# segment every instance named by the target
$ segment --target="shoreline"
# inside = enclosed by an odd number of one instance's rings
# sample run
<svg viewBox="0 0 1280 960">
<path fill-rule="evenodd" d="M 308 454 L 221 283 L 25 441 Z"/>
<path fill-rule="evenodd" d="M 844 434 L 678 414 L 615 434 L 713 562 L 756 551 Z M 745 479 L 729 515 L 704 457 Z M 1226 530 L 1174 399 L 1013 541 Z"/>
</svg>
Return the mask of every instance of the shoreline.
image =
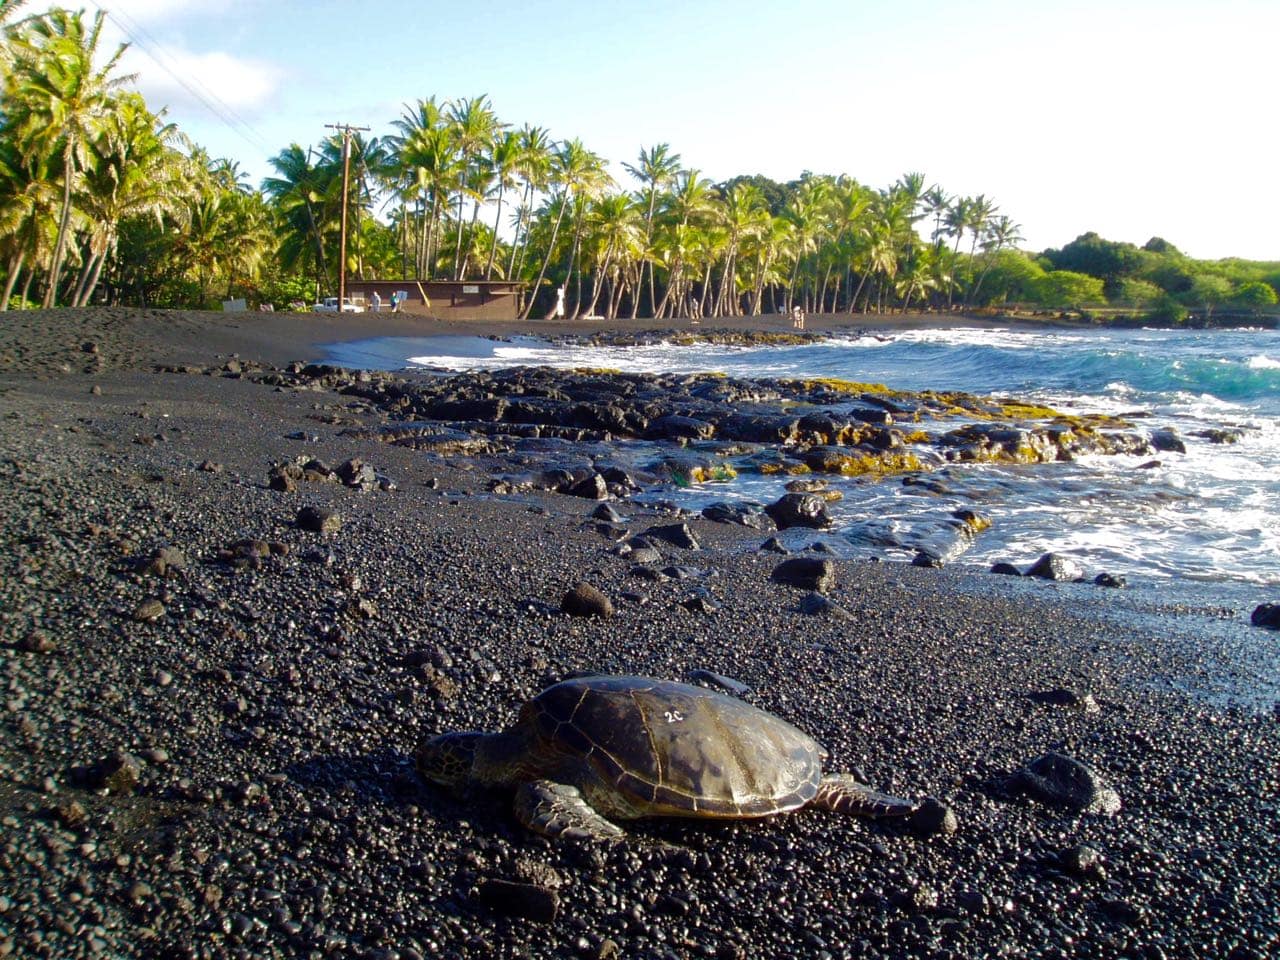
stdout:
<svg viewBox="0 0 1280 960">
<path fill-rule="evenodd" d="M 315 342 L 403 333 L 404 322 L 382 314 L 354 325 L 312 316 L 83 310 L 6 321 L 0 336 L 0 470 L 11 492 L 0 507 L 6 718 L 0 749 L 0 807 L 8 832 L 0 899 L 0 944 L 30 956 L 145 955 L 533 955 L 725 957 L 987 955 L 1005 947 L 1030 955 L 1180 954 L 1264 957 L 1279 944 L 1280 843 L 1272 831 L 1280 737 L 1276 714 L 1216 705 L 1212 692 L 1228 673 L 1262 672 L 1276 637 L 1175 597 L 1130 614 L 1069 584 L 1011 583 L 965 570 L 836 560 L 830 597 L 851 620 L 799 613 L 803 592 L 771 582 L 779 557 L 751 549 L 752 531 L 616 502 L 629 532 L 686 521 L 702 549 L 662 546 L 663 562 L 687 571 L 663 580 L 638 576 L 584 499 L 545 492 L 492 493 L 467 459 L 375 442 L 386 415 L 358 396 L 252 381 L 246 367 L 308 359 Z M 540 686 L 580 669 L 687 678 L 700 668 L 745 682 L 749 700 L 799 725 L 831 750 L 833 762 L 891 793 L 938 797 L 960 820 L 956 834 L 931 836 L 812 811 L 741 825 L 659 821 L 625 824 L 629 840 L 603 849 L 542 842 L 512 820 L 509 797 L 481 795 L 462 802 L 421 784 L 408 759 L 418 738 L 447 730 L 501 727 Z M 1119 815 L 1101 818 L 1048 806 L 1009 785 L 1020 766 L 1052 749 L 1092 765 L 1123 798 Z M 273 491 L 271 466 L 302 458 L 370 466 L 369 490 L 322 477 Z M 480 892 L 493 879 L 524 885 L 558 905 L 555 918 L 494 913 Z M 580 579 L 595 583 L 617 607 L 607 621 L 560 614 L 562 593 Z M 313 533 L 296 522 L 306 505 L 336 512 L 337 530 Z M 103 777 L 103 763 L 121 751 L 132 776 Z M 201 372 L 155 373 L 156 364 L 199 364 Z"/>
<path fill-rule="evenodd" d="M 588 335 L 605 331 L 636 334 L 668 329 L 687 330 L 691 335 L 719 330 L 788 334 L 794 331 L 789 318 L 778 316 L 721 318 L 698 325 L 647 320 L 587 321 L 446 321 L 400 314 L 225 313 L 198 311 L 93 307 L 37 311 L 7 311 L 0 326 L 0 373 L 23 370 L 35 373 L 59 373 L 65 365 L 74 371 L 93 372 L 92 354 L 85 357 L 81 346 L 91 342 L 99 345 L 98 370 L 158 363 L 207 362 L 211 356 L 236 354 L 273 364 L 315 359 L 313 350 L 325 343 L 386 337 L 453 336 L 504 337 L 531 335 L 550 338 Z M 1009 326 L 1009 322 L 951 315 L 926 314 L 858 316 L 824 314 L 808 318 L 805 334 L 833 334 L 853 331 L 963 327 L 986 329 Z M 1039 328 L 1088 325 L 1044 320 L 1017 322 Z"/>
</svg>

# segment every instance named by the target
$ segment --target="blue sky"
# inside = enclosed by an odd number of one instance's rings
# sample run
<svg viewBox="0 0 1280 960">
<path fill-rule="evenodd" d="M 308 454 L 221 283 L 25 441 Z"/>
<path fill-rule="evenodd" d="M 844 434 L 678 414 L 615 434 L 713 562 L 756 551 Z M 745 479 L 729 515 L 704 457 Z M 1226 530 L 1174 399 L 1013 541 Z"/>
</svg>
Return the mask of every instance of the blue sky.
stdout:
<svg viewBox="0 0 1280 960">
<path fill-rule="evenodd" d="M 351 122 L 385 134 L 407 101 L 488 94 L 502 121 L 547 127 L 555 139 L 577 137 L 608 160 L 620 185 L 633 185 L 621 167 L 643 147 L 664 141 L 713 181 L 757 171 L 783 181 L 809 171 L 850 175 L 875 188 L 917 169 L 952 194 L 988 194 L 1022 226 L 1029 250 L 1062 245 L 1087 230 L 1140 244 L 1158 234 L 1194 256 L 1280 260 L 1280 194 L 1272 182 L 1277 163 L 1274 46 L 1280 32 L 1278 0 L 1123 0 L 1044 3 L 1039 0 L 681 0 L 616 3 L 609 0 L 391 0 L 356 4 L 324 0 L 101 0 L 115 28 L 136 41 L 127 62 L 153 109 L 168 104 L 170 118 L 214 155 L 237 158 L 255 182 L 270 172 L 269 157 L 294 141 L 308 146 L 324 138 L 324 123 Z"/>
</svg>

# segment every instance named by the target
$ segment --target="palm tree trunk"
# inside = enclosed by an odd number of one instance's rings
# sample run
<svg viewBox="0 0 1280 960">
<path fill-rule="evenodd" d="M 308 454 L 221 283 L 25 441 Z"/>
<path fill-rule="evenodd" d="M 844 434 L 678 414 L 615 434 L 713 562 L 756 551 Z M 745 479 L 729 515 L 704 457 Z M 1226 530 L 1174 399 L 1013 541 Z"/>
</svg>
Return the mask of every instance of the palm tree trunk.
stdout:
<svg viewBox="0 0 1280 960">
<path fill-rule="evenodd" d="M 785 293 L 784 308 L 786 312 L 790 313 L 795 293 L 795 288 L 800 266 L 801 256 L 797 255 L 788 286 Z"/>
<path fill-rule="evenodd" d="M 772 258 L 764 255 L 763 251 L 757 258 L 757 277 L 751 309 L 751 316 L 760 316 L 762 311 L 765 275 L 771 263 Z"/>
<path fill-rule="evenodd" d="M 657 185 L 656 180 L 651 186 L 648 209 L 646 216 L 646 244 L 645 253 L 646 259 L 642 264 L 641 286 L 643 286 L 643 275 L 645 266 L 648 266 L 648 286 L 651 310 L 656 300 L 655 286 L 654 267 L 653 261 L 648 258 L 652 241 L 652 229 L 657 191 Z M 641 287 L 637 287 L 632 316 L 633 320 L 638 310 Z"/>
<path fill-rule="evenodd" d="M 962 305 L 962 309 L 968 309 L 977 290 L 977 285 L 973 285 L 967 292 Z M 975 230 L 971 246 L 970 261 L 971 265 L 976 256 L 976 246 L 978 239 L 978 234 Z"/>
<path fill-rule="evenodd" d="M 400 239 L 401 249 L 402 275 L 401 279 L 408 279 L 407 273 L 409 238 L 407 205 L 402 195 L 400 211 L 401 215 L 400 220 Z"/>
<path fill-rule="evenodd" d="M 433 188 L 430 212 L 427 218 L 424 234 L 424 261 L 419 272 L 422 278 L 431 279 L 434 275 L 434 269 L 437 256 L 436 246 L 441 205 L 439 195 Z"/>
<path fill-rule="evenodd" d="M 597 268 L 593 280 L 591 299 L 586 311 L 586 316 L 594 315 L 600 293 L 603 287 L 605 278 L 611 265 L 613 254 L 614 244 L 612 239 L 607 248 L 602 264 Z"/>
<path fill-rule="evenodd" d="M 519 269 L 523 270 L 524 260 L 528 239 L 530 213 L 533 189 L 531 181 L 526 181 L 526 186 L 517 225 L 517 237 L 520 256 Z M 517 267 L 517 243 L 513 241 L 512 251 L 507 276 L 508 281 L 515 278 Z"/>
<path fill-rule="evenodd" d="M 976 284 L 975 285 L 970 298 L 975 301 L 985 279 L 994 263 L 995 255 L 1001 250 L 998 246 L 987 260 Z"/>
<path fill-rule="evenodd" d="M 71 305 L 75 307 L 84 306 L 86 290 L 89 278 L 98 259 L 98 255 L 93 252 L 91 244 L 85 252 L 81 269 L 79 273 L 71 300 Z"/>
<path fill-rule="evenodd" d="M 641 294 L 643 290 L 643 284 L 646 262 L 642 260 L 640 273 L 633 297 L 632 296 L 630 319 L 635 320 L 638 315 Z"/>
<path fill-rule="evenodd" d="M 7 271 L 7 278 L 3 292 L 0 296 L 0 312 L 6 311 L 25 259 L 25 254 L 19 250 L 10 258 Z"/>
<path fill-rule="evenodd" d="M 316 242 L 317 254 L 317 282 L 319 286 L 323 282 L 322 289 L 327 289 L 329 284 L 329 272 L 323 244 L 323 239 L 316 222 L 313 209 L 308 198 L 305 202 L 310 228 Z"/>
<path fill-rule="evenodd" d="M 616 280 L 612 282 L 612 286 L 608 311 L 607 319 L 612 320 L 616 319 L 620 308 L 622 299 L 627 289 L 628 284 L 624 277 L 620 274 Z"/>
<path fill-rule="evenodd" d="M 49 278 L 42 304 L 45 309 L 52 307 L 56 301 L 58 287 L 70 231 L 72 179 L 74 175 L 74 138 L 68 134 L 66 146 L 64 150 L 64 163 L 63 178 L 64 182 L 63 203 L 54 253 L 49 272 Z"/>
<path fill-rule="evenodd" d="M 570 320 L 576 320 L 580 312 L 582 296 L 582 271 L 580 263 L 581 245 L 581 239 L 584 223 L 585 203 L 577 205 L 581 208 L 575 212 L 575 226 L 573 243 L 571 249 L 566 282 L 574 277 L 575 265 L 577 269 L 573 309 L 567 313 Z"/>
<path fill-rule="evenodd" d="M 475 225 L 478 219 L 479 207 L 479 202 L 476 202 L 473 207 L 473 216 L 467 232 L 468 232 L 469 241 L 467 245 L 467 251 L 462 261 L 462 264 L 458 279 L 465 279 L 466 270 L 469 265 L 472 244 L 475 233 Z"/>
<path fill-rule="evenodd" d="M 28 272 L 20 296 L 22 302 L 21 309 L 25 309 L 28 302 L 30 302 L 30 289 L 36 274 L 35 264 L 33 263 L 32 267 Z"/>
<path fill-rule="evenodd" d="M 465 197 L 465 192 L 460 190 L 458 204 L 457 227 L 454 270 L 454 280 L 461 279 L 460 269 L 461 265 L 463 231 L 464 227 L 463 212 L 463 208 Z"/>
<path fill-rule="evenodd" d="M 525 309 L 521 316 L 522 321 L 527 319 L 535 301 L 543 281 L 555 248 L 555 244 L 567 204 L 567 196 L 562 200 L 550 240 L 548 245 L 548 249 L 538 276 Z"/>
<path fill-rule="evenodd" d="M 725 264 L 721 274 L 719 287 L 716 297 L 711 309 L 711 315 L 716 316 L 721 316 L 725 303 L 727 286 L 733 266 L 732 248 L 726 252 Z M 710 273 L 711 267 L 708 263 L 706 283 L 710 283 Z"/>
<path fill-rule="evenodd" d="M 504 190 L 504 185 L 499 177 L 499 189 L 497 197 L 497 211 L 494 224 L 490 253 L 486 267 L 484 277 L 486 281 L 490 280 L 495 259 L 498 240 L 498 232 L 502 210 Z"/>
<path fill-rule="evenodd" d="M 860 276 L 859 282 L 850 300 L 849 307 L 849 313 L 852 317 L 856 310 L 856 304 L 866 282 L 868 275 L 865 271 Z"/>
<path fill-rule="evenodd" d="M 952 306 L 955 283 L 954 274 L 956 263 L 958 256 L 958 246 L 963 233 L 962 228 L 956 235 L 955 243 L 953 247 L 952 272 L 952 278 L 948 285 L 947 309 L 950 310 Z"/>
<path fill-rule="evenodd" d="M 661 302 L 654 310 L 653 318 L 657 319 L 663 316 L 668 303 L 672 296 L 674 288 L 679 284 L 682 271 L 683 265 L 681 260 L 677 260 L 673 265 L 671 274 Z"/>
<path fill-rule="evenodd" d="M 83 296 L 81 306 L 88 305 L 97 287 L 101 273 L 102 267 L 107 257 L 107 253 L 105 250 L 96 260 L 93 271 Z"/>
</svg>

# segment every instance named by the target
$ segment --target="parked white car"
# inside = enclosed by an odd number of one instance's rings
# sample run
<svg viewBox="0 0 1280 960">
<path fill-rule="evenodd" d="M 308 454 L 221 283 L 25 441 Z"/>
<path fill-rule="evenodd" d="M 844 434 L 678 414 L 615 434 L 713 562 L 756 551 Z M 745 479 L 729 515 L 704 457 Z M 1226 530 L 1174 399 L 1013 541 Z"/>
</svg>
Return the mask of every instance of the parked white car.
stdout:
<svg viewBox="0 0 1280 960">
<path fill-rule="evenodd" d="M 339 313 L 338 297 L 327 297 L 320 303 L 313 304 L 312 311 L 318 313 Z M 344 298 L 341 307 L 341 313 L 356 313 L 365 312 L 365 307 L 355 303 L 349 298 Z"/>
</svg>

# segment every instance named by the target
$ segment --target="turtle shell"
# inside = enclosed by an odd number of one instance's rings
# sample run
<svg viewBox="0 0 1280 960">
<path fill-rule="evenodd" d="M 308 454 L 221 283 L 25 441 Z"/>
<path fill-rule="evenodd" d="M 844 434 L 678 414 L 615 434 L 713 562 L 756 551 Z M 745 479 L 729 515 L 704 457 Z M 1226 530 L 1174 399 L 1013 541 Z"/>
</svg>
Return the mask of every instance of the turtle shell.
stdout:
<svg viewBox="0 0 1280 960">
<path fill-rule="evenodd" d="M 524 706 L 519 725 L 535 742 L 532 749 L 555 761 L 562 778 L 578 786 L 599 810 L 617 816 L 759 817 L 798 808 L 815 796 L 822 773 L 823 747 L 796 727 L 740 700 L 701 687 L 637 677 L 597 676 L 570 680 L 551 686 Z"/>
</svg>

